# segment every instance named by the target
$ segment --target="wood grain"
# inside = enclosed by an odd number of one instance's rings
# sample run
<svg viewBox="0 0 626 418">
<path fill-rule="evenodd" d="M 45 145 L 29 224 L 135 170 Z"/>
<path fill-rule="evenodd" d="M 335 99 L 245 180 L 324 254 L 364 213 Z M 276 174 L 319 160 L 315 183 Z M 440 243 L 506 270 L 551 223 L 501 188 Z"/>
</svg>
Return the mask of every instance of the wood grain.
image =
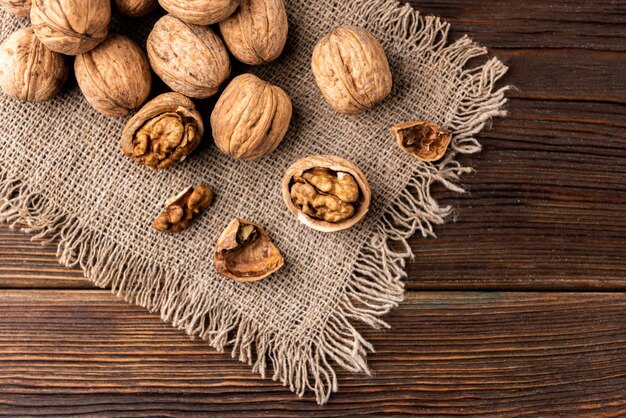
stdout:
<svg viewBox="0 0 626 418">
<path fill-rule="evenodd" d="M 626 294 L 500 293 L 408 293 L 406 302 L 388 318 L 393 329 L 383 332 L 364 330 L 379 352 L 369 357 L 374 377 L 339 373 L 340 391 L 326 407 L 318 407 L 309 397 L 299 400 L 278 384 L 252 375 L 247 366 L 211 350 L 201 341 L 193 342 L 152 315 L 118 300 L 104 291 L 40 291 L 5 290 L 0 293 L 0 415 L 86 414 L 104 416 L 175 416 L 183 414 L 233 416 L 352 416 L 357 414 L 466 415 L 571 415 L 575 410 L 589 416 L 615 416 L 626 413 Z"/>
</svg>

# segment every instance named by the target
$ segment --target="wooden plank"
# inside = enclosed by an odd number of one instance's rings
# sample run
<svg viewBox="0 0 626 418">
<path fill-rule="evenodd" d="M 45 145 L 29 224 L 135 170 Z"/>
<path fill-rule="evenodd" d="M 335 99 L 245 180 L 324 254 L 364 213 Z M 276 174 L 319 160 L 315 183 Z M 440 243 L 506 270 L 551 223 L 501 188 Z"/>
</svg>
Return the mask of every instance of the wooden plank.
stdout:
<svg viewBox="0 0 626 418">
<path fill-rule="evenodd" d="M 340 391 L 326 407 L 318 407 L 308 395 L 302 401 L 277 384 L 250 374 L 248 367 L 210 349 L 201 341 L 193 342 L 152 315 L 120 301 L 104 291 L 43 291 L 3 290 L 0 299 L 0 415 L 84 414 L 104 416 L 143 416 L 218 413 L 222 416 L 292 416 L 296 415 L 327 416 L 368 414 L 455 415 L 560 415 L 615 416 L 626 413 L 626 294 L 502 293 L 408 293 L 406 302 L 387 318 L 393 329 L 383 332 L 363 331 L 379 351 L 369 358 L 375 377 L 339 373 Z"/>
</svg>

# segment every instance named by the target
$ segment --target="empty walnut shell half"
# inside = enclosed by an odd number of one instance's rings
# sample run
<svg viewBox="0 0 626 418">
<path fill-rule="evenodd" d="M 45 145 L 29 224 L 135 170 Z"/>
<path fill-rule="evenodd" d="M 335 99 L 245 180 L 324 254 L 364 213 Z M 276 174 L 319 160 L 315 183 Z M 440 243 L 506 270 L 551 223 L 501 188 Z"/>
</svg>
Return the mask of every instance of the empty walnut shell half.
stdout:
<svg viewBox="0 0 626 418">
<path fill-rule="evenodd" d="M 8 12 L 20 17 L 29 16 L 31 8 L 31 0 L 0 0 L 0 7 L 1 7 L 8 11 Z"/>
<path fill-rule="evenodd" d="M 320 41 L 315 48 L 312 59 L 312 69 L 319 88 L 330 105 L 342 114 L 354 115 L 373 108 L 377 104 L 383 101 L 390 93 L 392 89 L 392 76 L 384 49 L 378 40 L 370 33 L 363 29 L 355 27 L 337 27 Z"/>
<path fill-rule="evenodd" d="M 444 156 L 452 138 L 452 134 L 432 122 L 414 121 L 401 123 L 391 128 L 391 132 L 396 135 L 398 144 L 404 151 L 414 156 L 418 159 L 425 162 L 432 162 L 440 160 Z"/>
<path fill-rule="evenodd" d="M 362 171 L 354 164 L 342 158 L 333 156 L 314 156 L 300 160 L 290 167 L 283 178 L 282 185 L 283 198 L 288 208 L 300 222 L 316 230 L 323 232 L 336 232 L 350 228 L 362 220 L 368 211 L 371 200 L 371 189 Z"/>
<path fill-rule="evenodd" d="M 178 93 L 167 93 L 159 96 L 149 102 L 136 114 L 128 121 L 122 133 L 121 146 L 124 153 L 139 163 L 155 169 L 164 169 L 182 161 L 196 149 L 201 142 L 204 131 L 204 125 L 201 116 L 190 99 Z"/>
<path fill-rule="evenodd" d="M 213 192 L 208 186 L 200 185 L 193 187 L 189 187 L 176 196 L 168 200 L 165 204 L 165 211 L 161 213 L 153 223 L 153 228 L 162 232 L 177 233 L 189 228 L 196 217 L 199 216 L 204 209 L 211 205 L 213 198 Z"/>
<path fill-rule="evenodd" d="M 215 270 L 221 275 L 240 282 L 252 282 L 264 279 L 280 269 L 284 264 L 284 260 L 278 249 L 271 241 L 264 228 L 253 223 L 238 219 L 234 219 L 220 237 L 215 247 L 214 260 Z"/>
</svg>

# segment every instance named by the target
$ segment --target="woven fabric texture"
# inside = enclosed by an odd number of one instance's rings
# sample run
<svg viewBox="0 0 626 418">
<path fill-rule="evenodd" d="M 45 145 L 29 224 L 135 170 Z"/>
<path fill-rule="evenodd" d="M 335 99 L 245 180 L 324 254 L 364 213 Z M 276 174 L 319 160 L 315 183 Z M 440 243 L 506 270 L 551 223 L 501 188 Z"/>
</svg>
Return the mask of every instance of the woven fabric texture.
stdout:
<svg viewBox="0 0 626 418">
<path fill-rule="evenodd" d="M 355 372 L 369 372 L 365 356 L 373 349 L 354 327 L 355 320 L 377 327 L 387 326 L 380 318 L 402 300 L 405 261 L 412 255 L 406 239 L 415 234 L 433 235 L 433 226 L 444 222 L 451 208 L 439 206 L 429 193 L 432 184 L 438 182 L 459 193 L 458 176 L 470 170 L 456 162 L 457 154 L 479 152 L 480 146 L 474 137 L 492 117 L 504 115 L 505 87 L 497 89 L 495 84 L 507 69 L 498 59 L 483 59 L 481 65 L 465 68 L 470 59 L 485 55 L 487 51 L 466 36 L 450 44 L 447 39 L 449 25 L 435 17 L 424 17 L 408 6 L 401 6 L 393 0 L 287 0 L 290 28 L 289 41 L 284 55 L 270 66 L 246 69 L 287 90 L 294 103 L 294 119 L 286 139 L 272 155 L 256 162 L 236 161 L 218 152 L 208 134 L 202 146 L 188 161 L 161 173 L 137 165 L 123 155 L 118 142 L 125 119 L 105 118 L 89 107 L 72 79 L 57 99 L 41 104 L 25 103 L 0 96 L 0 220 L 23 226 L 37 233 L 37 239 L 55 240 L 61 264 L 80 267 L 97 286 L 110 287 L 122 298 L 161 314 L 164 320 L 251 365 L 256 373 L 268 374 L 300 395 L 311 389 L 321 404 L 338 388 L 334 368 L 339 366 Z M 355 117 L 342 116 L 328 107 L 316 85 L 309 65 L 313 48 L 320 37 L 337 25 L 356 25 L 370 30 L 381 41 L 389 57 L 395 84 L 391 96 L 374 110 Z M 328 235 L 304 227 L 290 214 L 282 200 L 280 186 L 282 175 L 295 160 L 315 154 L 333 154 L 352 160 L 364 171 L 373 190 L 373 205 L 364 222 L 348 231 Z M 260 283 L 240 284 L 214 274 L 212 252 L 219 235 L 235 216 L 264 225 L 287 261 L 282 271 Z M 435 164 L 421 163 L 399 150 L 388 127 L 404 120 L 433 120 L 456 134 L 445 160 Z M 217 194 L 215 203 L 188 231 L 177 235 L 160 234 L 150 227 L 165 199 L 190 185 L 201 183 L 211 185 Z M 112 27 L 142 44 L 159 13 L 142 20 L 116 19 Z M 29 21 L 0 13 L 0 40 Z M 200 106 L 207 124 L 211 108 L 210 100 Z"/>
</svg>

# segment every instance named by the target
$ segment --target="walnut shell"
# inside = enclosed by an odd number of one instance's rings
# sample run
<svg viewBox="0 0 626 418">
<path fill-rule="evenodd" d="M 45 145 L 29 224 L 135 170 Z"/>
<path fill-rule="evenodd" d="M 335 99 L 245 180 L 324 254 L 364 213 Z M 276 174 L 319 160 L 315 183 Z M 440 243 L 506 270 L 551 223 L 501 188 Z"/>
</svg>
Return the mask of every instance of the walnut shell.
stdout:
<svg viewBox="0 0 626 418">
<path fill-rule="evenodd" d="M 232 80 L 220 97 L 211 115 L 211 122 L 213 137 L 216 145 L 223 152 L 237 159 L 253 160 L 261 158 L 274 151 L 284 138 L 289 128 L 292 115 L 292 101 L 283 89 L 266 82 L 251 74 L 243 74 Z"/>
<path fill-rule="evenodd" d="M 240 8 L 227 19 L 219 23 L 220 31 L 229 50 L 239 61 L 251 65 L 265 64 L 276 60 L 282 53 L 287 40 L 288 30 L 288 21 L 285 6 L 283 0 L 241 0 Z"/>
<path fill-rule="evenodd" d="M 371 201 L 371 190 L 364 174 L 356 165 L 340 157 L 324 155 L 326 156 L 314 156 L 302 159 L 293 164 L 287 171 L 282 180 L 282 189 L 283 199 L 291 213 L 302 223 L 313 229 L 323 232 L 336 232 L 350 228 L 360 222 L 368 212 Z"/>
<path fill-rule="evenodd" d="M 108 26 L 111 19 L 111 11 L 110 0 L 33 0 L 30 17 L 32 24 L 39 39 L 49 48 L 54 51 L 69 55 L 77 55 L 88 51 L 94 48 L 106 39 L 108 32 Z"/>
<path fill-rule="evenodd" d="M 68 67 L 64 56 L 49 49 L 39 41 L 34 32 L 33 28 L 29 27 L 15 32 L 0 45 L 0 87 L 5 94 L 18 99 L 28 101 L 43 101 L 51 99 L 60 91 L 68 75 Z"/>
<path fill-rule="evenodd" d="M 397 142 L 401 149 L 414 156 L 418 159 L 425 162 L 432 162 L 437 161 L 444 157 L 453 135 L 432 122 L 414 121 L 400 123 L 391 128 L 391 132 L 395 134 L 397 138 Z"/>
<path fill-rule="evenodd" d="M 213 192 L 210 187 L 203 185 L 199 185 L 194 187 L 190 187 L 172 198 L 168 199 L 165 204 L 165 209 L 155 220 L 153 224 L 154 229 L 162 232 L 175 233 L 181 232 L 191 227 L 193 220 L 199 216 L 203 210 L 210 206 L 213 200 Z"/>
<path fill-rule="evenodd" d="M 106 116 L 117 117 L 125 116 L 137 109 L 148 99 L 151 90 L 152 78 L 148 61 L 145 55 L 133 41 L 126 37 L 112 32 L 106 41 L 93 50 L 77 56 L 74 65 L 77 81 L 81 90 L 89 103 L 98 111 Z"/>
<path fill-rule="evenodd" d="M 328 103 L 340 113 L 352 115 L 371 109 L 377 104 L 381 102 L 390 94 L 392 87 L 392 76 L 384 49 L 376 38 L 364 29 L 353 27 L 340 27 L 335 29 L 321 40 L 315 48 L 312 60 L 312 68 L 318 85 Z"/>
<path fill-rule="evenodd" d="M 229 77 L 231 68 L 228 53 L 221 39 L 209 28 L 186 23 L 171 15 L 166 15 L 157 22 L 148 38 L 147 45 L 148 56 L 153 69 L 162 80 L 173 90 L 192 98 L 207 98 L 217 93 L 222 83 Z"/>
<path fill-rule="evenodd" d="M 6 10 L 14 15 L 22 17 L 29 16 L 32 2 L 32 0 L 0 0 L 0 6 Z"/>
<path fill-rule="evenodd" d="M 121 146 L 124 153 L 138 162 L 152 168 L 163 169 L 182 161 L 198 147 L 204 133 L 204 124 L 201 116 L 190 99 L 178 93 L 167 93 L 156 97 L 148 103 L 128 121 L 122 133 Z"/>
<path fill-rule="evenodd" d="M 149 13 L 156 8 L 158 4 L 158 0 L 114 0 L 117 10 L 121 15 L 132 17 L 139 17 L 144 16 Z"/>
<path fill-rule="evenodd" d="M 202 25 L 209 25 L 220 22 L 228 17 L 236 10 L 239 5 L 239 0 L 159 0 L 159 2 L 164 9 L 181 20 L 191 24 Z"/>
<path fill-rule="evenodd" d="M 254 224 L 240 219 L 234 219 L 219 238 L 214 251 L 214 265 L 218 274 L 240 282 L 253 282 L 262 280 L 282 268 L 284 264 L 284 260 L 278 249 L 272 242 L 263 227 Z"/>
</svg>

